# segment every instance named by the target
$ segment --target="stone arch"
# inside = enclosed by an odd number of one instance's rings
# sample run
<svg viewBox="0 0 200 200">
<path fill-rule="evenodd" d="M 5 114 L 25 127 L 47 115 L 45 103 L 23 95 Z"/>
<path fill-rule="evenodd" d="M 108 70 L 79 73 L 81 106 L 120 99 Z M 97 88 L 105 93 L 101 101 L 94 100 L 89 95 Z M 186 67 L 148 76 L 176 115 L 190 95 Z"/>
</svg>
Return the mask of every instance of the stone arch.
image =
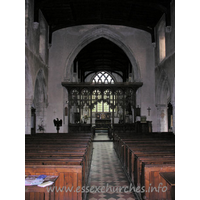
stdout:
<svg viewBox="0 0 200 200">
<path fill-rule="evenodd" d="M 100 25 L 88 31 L 77 44 L 76 46 L 69 55 L 65 63 L 65 73 L 64 71 L 65 78 L 64 76 L 65 81 L 71 81 L 71 76 L 70 78 L 72 65 L 75 58 L 80 51 L 80 50 L 93 41 L 103 37 L 104 38 L 109 40 L 119 46 L 125 53 L 129 59 L 132 65 L 132 69 L 134 76 L 134 81 L 141 81 L 141 76 L 140 69 L 132 51 L 124 42 L 122 42 L 124 39 L 121 35 L 116 33 L 112 28 Z"/>
</svg>

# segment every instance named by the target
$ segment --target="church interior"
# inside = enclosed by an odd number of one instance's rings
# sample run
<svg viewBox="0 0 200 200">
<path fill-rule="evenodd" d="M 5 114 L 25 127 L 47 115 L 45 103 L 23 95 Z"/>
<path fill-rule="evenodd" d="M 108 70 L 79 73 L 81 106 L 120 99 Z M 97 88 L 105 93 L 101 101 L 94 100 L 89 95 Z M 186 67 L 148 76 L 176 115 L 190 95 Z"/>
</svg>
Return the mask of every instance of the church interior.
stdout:
<svg viewBox="0 0 200 200">
<path fill-rule="evenodd" d="M 102 0 L 98 1 L 90 0 L 25 0 L 25 172 L 26 176 L 39 175 L 58 176 L 54 183 L 57 188 L 65 187 L 84 188 L 97 187 L 101 189 L 108 184 L 116 189 L 123 186 L 122 191 L 111 191 L 91 192 L 67 192 L 55 191 L 47 193 L 38 191 L 38 187 L 26 186 L 25 199 L 88 200 L 170 200 L 175 199 L 175 0 Z M 124 188 L 130 189 L 130 185 L 140 190 L 126 192 Z M 161 191 L 156 191 L 159 186 Z"/>
</svg>

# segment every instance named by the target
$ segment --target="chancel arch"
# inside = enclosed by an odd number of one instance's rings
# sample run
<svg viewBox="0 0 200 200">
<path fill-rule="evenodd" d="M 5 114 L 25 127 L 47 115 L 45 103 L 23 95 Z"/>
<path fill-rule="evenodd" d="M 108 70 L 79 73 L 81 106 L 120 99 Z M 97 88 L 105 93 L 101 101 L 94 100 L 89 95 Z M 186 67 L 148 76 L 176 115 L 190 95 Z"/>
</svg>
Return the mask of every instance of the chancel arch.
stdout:
<svg viewBox="0 0 200 200">
<path fill-rule="evenodd" d="M 116 29 L 115 31 L 110 27 L 105 26 L 101 25 L 99 25 L 94 28 L 90 30 L 78 41 L 76 46 L 69 55 L 66 60 L 64 75 L 63 80 L 68 82 L 72 81 L 72 73 L 75 59 L 79 52 L 85 47 L 92 42 L 98 39 L 103 38 L 108 40 L 115 44 L 121 49 L 122 49 L 127 56 L 130 61 L 132 74 L 134 81 L 141 81 L 141 76 L 140 69 L 136 60 L 134 56 L 134 54 L 128 46 L 128 45 L 123 42 L 124 41 L 121 35 L 116 33 Z"/>
<path fill-rule="evenodd" d="M 71 53 L 67 59 L 66 64 L 66 70 L 64 80 L 64 82 L 83 83 L 90 83 L 93 81 L 95 76 L 98 83 L 105 80 L 104 84 L 106 83 L 110 84 L 111 83 L 136 82 L 141 79 L 140 74 L 140 70 L 137 64 L 133 54 L 127 45 L 122 42 L 121 36 L 117 34 L 110 28 L 102 26 L 98 26 L 98 29 L 91 30 L 83 37 L 82 41 L 78 42 L 76 47 Z M 70 114 L 70 104 L 68 104 L 69 108 L 68 111 L 68 115 L 67 119 L 65 113 L 65 118 L 68 122 L 68 125 L 75 122 L 80 121 L 78 122 L 85 121 L 81 118 L 86 114 L 91 119 L 87 121 L 94 124 L 95 113 L 93 108 L 87 106 L 85 109 L 76 106 L 72 108 L 74 114 Z M 111 111 L 111 118 L 113 113 L 113 124 L 115 120 L 118 123 L 120 119 L 125 118 L 125 111 L 120 114 L 120 107 L 118 107 L 111 109 L 111 106 L 108 106 L 106 102 L 100 101 L 98 106 L 95 104 L 97 112 L 97 106 L 104 108 L 109 107 L 109 111 Z M 69 90 L 63 93 L 63 101 L 66 102 L 70 101 L 70 97 Z M 118 115 L 114 119 L 114 111 L 118 111 Z M 64 104 L 64 110 L 67 105 Z M 135 117 L 133 115 L 131 122 Z M 125 107 L 121 109 L 125 110 Z M 134 98 L 137 96 L 135 94 Z"/>
<path fill-rule="evenodd" d="M 86 121 L 90 126 L 95 124 L 96 115 L 99 113 L 105 115 L 109 115 L 112 125 L 120 122 L 125 123 L 134 122 L 136 117 L 133 111 L 133 115 L 132 117 L 132 109 L 136 109 L 136 96 L 135 94 L 138 88 L 142 86 L 141 82 L 137 81 L 140 76 L 133 54 L 129 52 L 127 47 L 119 41 L 119 36 L 114 33 L 112 35 L 109 29 L 102 28 L 100 32 L 95 29 L 96 34 L 90 36 L 85 43 L 79 45 L 76 50 L 78 55 L 70 55 L 74 57 L 73 62 L 69 63 L 70 57 L 68 60 L 68 66 L 67 70 L 69 79 L 66 76 L 62 85 L 67 88 L 68 98 L 66 100 L 64 96 L 64 102 L 69 101 L 68 120 L 68 125 L 72 127 L 72 123 L 82 123 Z M 83 87 L 88 90 L 89 97 L 84 96 L 82 93 Z M 72 94 L 73 91 L 77 91 L 78 95 L 73 99 L 74 94 Z M 118 89 L 121 88 L 119 99 L 123 98 L 118 101 Z M 71 87 L 66 83 L 71 82 L 74 84 L 70 83 Z M 74 127 L 69 128 L 72 132 Z M 127 54 L 131 55 L 130 58 Z"/>
</svg>

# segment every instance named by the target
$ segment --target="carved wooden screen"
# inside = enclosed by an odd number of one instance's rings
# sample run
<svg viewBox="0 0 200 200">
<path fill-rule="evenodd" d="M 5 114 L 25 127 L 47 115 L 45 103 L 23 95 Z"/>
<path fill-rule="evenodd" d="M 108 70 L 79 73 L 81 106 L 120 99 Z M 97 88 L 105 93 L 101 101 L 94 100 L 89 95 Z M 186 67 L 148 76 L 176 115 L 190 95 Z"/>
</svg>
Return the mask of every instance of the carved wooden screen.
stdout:
<svg viewBox="0 0 200 200">
<path fill-rule="evenodd" d="M 124 119 L 129 115 L 133 122 L 135 121 L 136 113 L 135 108 L 136 110 L 136 92 L 138 88 L 142 86 L 142 83 L 138 82 L 134 83 L 123 83 L 107 84 L 73 83 L 75 84 L 67 83 L 62 83 L 68 90 L 69 112 L 68 110 L 69 118 L 68 116 L 69 123 L 76 123 L 75 117 L 73 113 L 80 113 L 80 122 L 83 121 L 83 116 L 85 121 L 89 124 L 93 124 L 96 117 L 96 113 L 110 113 L 111 117 L 112 123 L 118 123 L 120 119 L 125 123 Z"/>
</svg>

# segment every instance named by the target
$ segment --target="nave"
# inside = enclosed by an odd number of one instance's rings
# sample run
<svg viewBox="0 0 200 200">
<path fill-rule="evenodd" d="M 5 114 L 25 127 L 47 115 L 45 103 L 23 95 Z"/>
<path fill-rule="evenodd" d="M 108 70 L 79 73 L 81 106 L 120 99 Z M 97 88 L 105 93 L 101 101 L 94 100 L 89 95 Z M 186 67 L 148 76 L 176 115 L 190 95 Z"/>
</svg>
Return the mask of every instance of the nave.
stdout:
<svg viewBox="0 0 200 200">
<path fill-rule="evenodd" d="M 89 177 L 89 183 L 90 189 L 92 186 L 100 188 L 99 189 L 98 191 L 103 191 L 101 192 L 96 192 L 97 190 L 93 190 L 94 192 L 87 195 L 87 200 L 136 200 L 136 199 L 133 193 L 128 191 L 123 192 L 123 186 L 129 186 L 130 185 L 126 177 L 121 164 L 113 147 L 113 142 L 107 142 L 103 141 L 105 142 L 94 142 L 93 145 L 93 154 L 91 166 L 91 169 Z M 98 136 L 97 135 L 96 140 L 104 138 L 106 139 L 106 136 Z M 120 188 L 122 188 L 121 192 L 120 193 Z M 107 188 L 107 193 L 106 191 Z"/>
<path fill-rule="evenodd" d="M 175 141 L 174 134 L 166 133 L 158 133 L 157 132 L 144 134 L 138 133 L 113 133 L 113 140 L 107 140 L 107 136 L 100 135 L 97 137 L 90 133 L 57 134 L 49 133 L 33 135 L 26 135 L 25 140 L 25 176 L 42 175 L 59 176 L 55 183 L 57 189 L 52 192 L 50 199 L 61 200 L 116 200 L 139 200 L 143 199 L 150 200 L 175 200 Z M 33 190 L 26 191 L 25 200 L 34 200 L 49 199 L 47 196 L 41 193 L 36 186 Z M 135 194 L 131 193 L 129 186 L 133 189 L 135 185 Z M 56 190 L 60 188 L 65 188 L 64 191 Z M 67 192 L 68 187 L 73 189 Z M 139 191 L 136 190 L 139 186 Z"/>
</svg>

